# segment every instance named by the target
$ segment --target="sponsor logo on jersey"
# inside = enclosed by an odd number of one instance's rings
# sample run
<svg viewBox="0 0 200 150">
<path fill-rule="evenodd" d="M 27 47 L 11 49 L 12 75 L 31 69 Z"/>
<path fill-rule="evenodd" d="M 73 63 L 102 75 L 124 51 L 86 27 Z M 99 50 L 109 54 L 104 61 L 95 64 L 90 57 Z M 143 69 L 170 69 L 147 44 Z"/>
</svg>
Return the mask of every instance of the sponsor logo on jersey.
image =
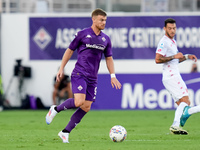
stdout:
<svg viewBox="0 0 200 150">
<path fill-rule="evenodd" d="M 91 44 L 93 45 L 90 44 L 86 44 L 86 47 L 91 48 L 99 49 L 100 50 L 104 50 L 105 48 L 105 46 L 104 45 L 96 44 Z"/>
<path fill-rule="evenodd" d="M 34 42 L 39 46 L 41 50 L 44 50 L 51 41 L 52 39 L 51 35 L 46 31 L 44 27 L 41 27 L 36 33 L 33 38 Z"/>
</svg>

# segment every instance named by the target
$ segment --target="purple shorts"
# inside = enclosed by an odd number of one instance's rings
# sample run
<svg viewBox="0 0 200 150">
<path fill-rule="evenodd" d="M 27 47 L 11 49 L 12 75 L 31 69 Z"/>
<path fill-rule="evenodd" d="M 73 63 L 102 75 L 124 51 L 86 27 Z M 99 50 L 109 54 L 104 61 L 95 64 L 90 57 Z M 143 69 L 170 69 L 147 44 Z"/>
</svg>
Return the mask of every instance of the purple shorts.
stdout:
<svg viewBox="0 0 200 150">
<path fill-rule="evenodd" d="M 93 103 L 96 99 L 97 89 L 97 80 L 90 80 L 85 77 L 81 75 L 79 75 L 75 74 L 77 75 L 72 75 L 71 77 L 72 91 L 74 94 L 79 93 L 87 94 L 86 95 L 86 100 L 93 101 Z"/>
</svg>

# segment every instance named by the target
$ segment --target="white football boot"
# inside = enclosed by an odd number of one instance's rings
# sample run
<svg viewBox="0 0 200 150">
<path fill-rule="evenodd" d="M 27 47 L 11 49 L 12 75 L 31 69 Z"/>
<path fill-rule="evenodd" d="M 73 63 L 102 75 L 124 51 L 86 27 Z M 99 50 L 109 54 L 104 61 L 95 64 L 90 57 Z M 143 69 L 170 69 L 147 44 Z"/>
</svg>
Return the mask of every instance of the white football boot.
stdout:
<svg viewBox="0 0 200 150">
<path fill-rule="evenodd" d="M 52 121 L 55 116 L 56 116 L 57 112 L 54 108 L 56 107 L 56 105 L 52 105 L 49 110 L 49 111 L 46 116 L 46 123 L 49 125 Z"/>
<path fill-rule="evenodd" d="M 58 133 L 58 136 L 62 139 L 63 143 L 69 143 L 68 139 L 69 137 L 69 133 L 65 133 L 61 131 Z"/>
</svg>

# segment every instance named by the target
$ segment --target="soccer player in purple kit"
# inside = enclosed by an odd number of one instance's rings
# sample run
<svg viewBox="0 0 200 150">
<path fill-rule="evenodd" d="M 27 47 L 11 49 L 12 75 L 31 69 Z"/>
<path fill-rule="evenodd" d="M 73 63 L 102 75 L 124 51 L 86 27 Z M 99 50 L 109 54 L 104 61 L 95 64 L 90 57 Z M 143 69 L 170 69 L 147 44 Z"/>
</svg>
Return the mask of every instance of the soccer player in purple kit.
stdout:
<svg viewBox="0 0 200 150">
<path fill-rule="evenodd" d="M 57 81 L 60 81 L 60 77 L 64 72 L 64 68 L 67 63 L 71 57 L 74 51 L 77 49 L 78 56 L 76 64 L 71 76 L 72 90 L 74 94 L 74 98 L 67 99 L 61 104 L 57 106 L 55 105 L 51 106 L 49 111 L 46 116 L 46 123 L 49 124 L 51 123 L 56 114 L 63 110 L 67 109 L 78 108 L 75 112 L 71 117 L 70 121 L 64 129 L 57 134 L 62 139 L 63 143 L 69 143 L 69 134 L 81 120 L 86 114 L 90 110 L 92 103 L 96 100 L 97 86 L 97 75 L 99 67 L 100 62 L 103 54 L 104 54 L 107 67 L 109 72 L 111 76 L 111 84 L 113 88 L 120 89 L 121 85 L 117 79 L 115 75 L 114 66 L 112 55 L 111 42 L 109 37 L 101 31 L 105 28 L 106 20 L 107 20 L 107 16 L 106 12 L 101 9 L 95 9 L 92 13 L 92 26 L 88 28 L 82 30 L 77 33 L 74 39 L 70 44 L 68 49 L 65 52 L 63 56 L 60 68 L 57 74 Z"/>
</svg>

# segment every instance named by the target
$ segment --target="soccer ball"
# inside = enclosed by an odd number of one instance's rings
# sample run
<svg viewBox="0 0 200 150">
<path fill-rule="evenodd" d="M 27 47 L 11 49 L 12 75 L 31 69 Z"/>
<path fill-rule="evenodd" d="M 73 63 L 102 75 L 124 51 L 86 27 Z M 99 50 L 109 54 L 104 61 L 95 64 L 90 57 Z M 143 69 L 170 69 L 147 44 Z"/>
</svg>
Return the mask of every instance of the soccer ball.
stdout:
<svg viewBox="0 0 200 150">
<path fill-rule="evenodd" d="M 125 140 L 127 136 L 127 132 L 125 128 L 123 126 L 119 125 L 117 125 L 113 126 L 110 130 L 109 135 L 112 141 L 117 142 L 121 142 Z"/>
</svg>

